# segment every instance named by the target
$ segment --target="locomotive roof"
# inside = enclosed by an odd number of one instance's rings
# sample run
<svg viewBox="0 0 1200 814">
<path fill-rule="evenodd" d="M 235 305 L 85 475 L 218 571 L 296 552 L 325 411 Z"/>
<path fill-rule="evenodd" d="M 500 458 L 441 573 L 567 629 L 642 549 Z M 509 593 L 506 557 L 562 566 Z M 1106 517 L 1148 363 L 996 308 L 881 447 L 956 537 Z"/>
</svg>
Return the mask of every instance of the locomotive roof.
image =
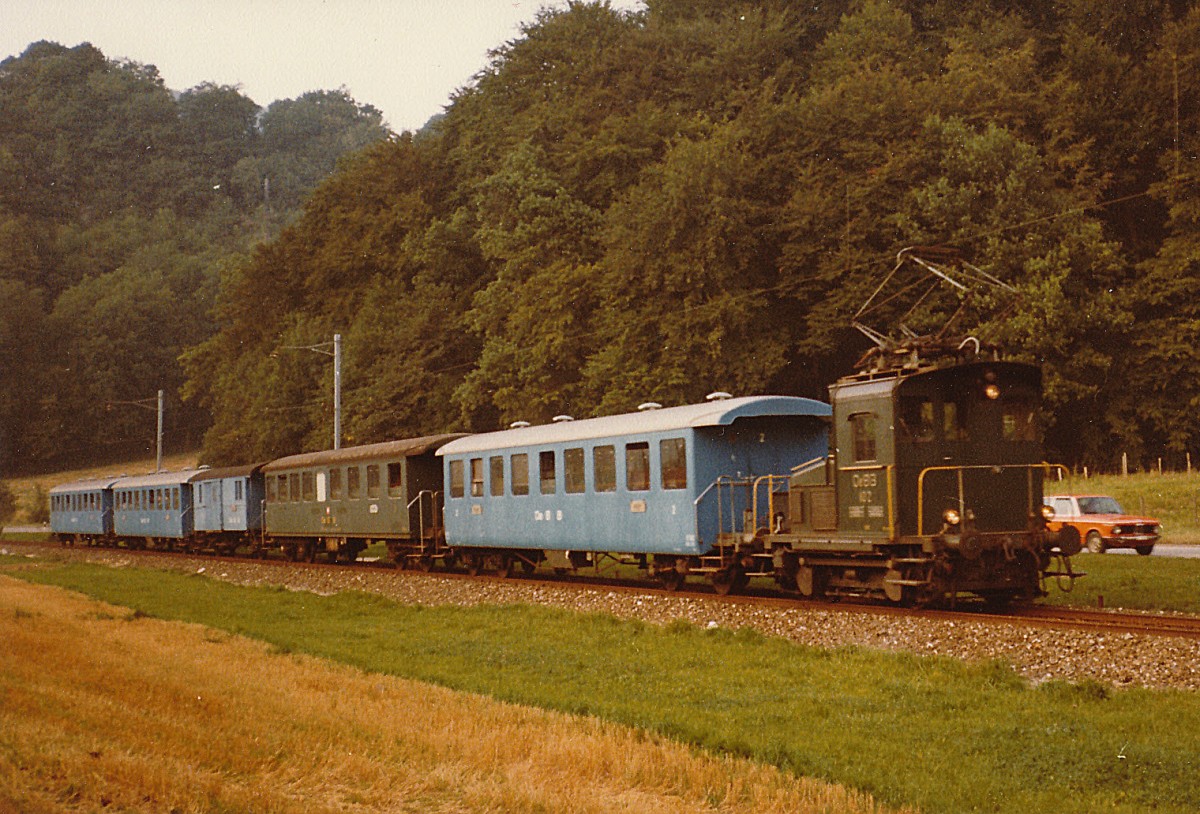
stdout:
<svg viewBox="0 0 1200 814">
<path fill-rule="evenodd" d="M 190 469 L 170 472 L 161 472 L 129 477 L 125 477 L 118 479 L 112 484 L 112 488 L 116 489 L 139 488 L 172 485 L 177 485 L 189 482 L 192 477 L 203 470 Z"/>
<path fill-rule="evenodd" d="M 756 396 L 737 398 L 588 419 L 574 420 L 467 436 L 444 446 L 438 452 L 439 456 L 504 448 L 550 444 L 589 439 L 626 436 L 701 427 L 726 426 L 741 418 L 772 416 L 805 416 L 828 417 L 831 413 L 830 405 L 812 399 L 784 396 Z"/>
<path fill-rule="evenodd" d="M 63 483 L 52 487 L 49 491 L 50 495 L 109 489 L 112 485 L 123 476 L 107 476 L 105 477 L 88 479 Z"/>
<path fill-rule="evenodd" d="M 264 463 L 257 463 L 248 465 L 214 468 L 203 468 L 195 475 L 190 478 L 190 482 L 195 482 L 219 479 L 250 476 L 263 467 Z"/>
<path fill-rule="evenodd" d="M 263 466 L 264 472 L 367 460 L 415 456 L 434 450 L 446 443 L 462 437 L 462 433 L 448 433 L 401 440 L 293 455 L 271 461 Z"/>
</svg>

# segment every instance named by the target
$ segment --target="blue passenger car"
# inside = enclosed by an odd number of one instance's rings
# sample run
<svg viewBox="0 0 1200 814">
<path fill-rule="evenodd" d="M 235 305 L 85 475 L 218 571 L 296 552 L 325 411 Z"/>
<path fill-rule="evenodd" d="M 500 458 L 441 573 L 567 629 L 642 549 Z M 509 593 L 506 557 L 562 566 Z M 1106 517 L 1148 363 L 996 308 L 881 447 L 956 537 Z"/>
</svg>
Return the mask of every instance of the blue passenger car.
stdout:
<svg viewBox="0 0 1200 814">
<path fill-rule="evenodd" d="M 663 564 L 707 554 L 716 546 L 733 512 L 744 513 L 748 499 L 766 503 L 770 489 L 754 494 L 754 478 L 783 472 L 827 454 L 828 404 L 796 397 L 763 396 L 712 401 L 705 403 L 474 435 L 446 444 L 437 454 L 444 456 L 446 541 L 457 550 L 489 552 L 505 551 L 529 565 L 544 560 L 576 565 L 579 551 L 656 556 Z"/>
<path fill-rule="evenodd" d="M 114 534 L 131 546 L 158 545 L 171 549 L 180 542 L 189 540 L 193 532 L 194 522 L 191 485 L 189 480 L 201 470 L 182 470 L 120 479 L 113 484 L 114 518 Z"/>
<path fill-rule="evenodd" d="M 231 553 L 243 544 L 254 545 L 260 541 L 263 522 L 264 484 L 261 464 L 217 469 L 204 469 L 191 478 L 194 519 L 193 525 L 197 545 Z"/>
<path fill-rule="evenodd" d="M 93 544 L 111 537 L 113 533 L 113 496 L 111 488 L 117 478 L 109 477 L 61 484 L 50 490 L 50 518 L 51 530 L 58 540 L 65 543 L 86 542 Z"/>
</svg>

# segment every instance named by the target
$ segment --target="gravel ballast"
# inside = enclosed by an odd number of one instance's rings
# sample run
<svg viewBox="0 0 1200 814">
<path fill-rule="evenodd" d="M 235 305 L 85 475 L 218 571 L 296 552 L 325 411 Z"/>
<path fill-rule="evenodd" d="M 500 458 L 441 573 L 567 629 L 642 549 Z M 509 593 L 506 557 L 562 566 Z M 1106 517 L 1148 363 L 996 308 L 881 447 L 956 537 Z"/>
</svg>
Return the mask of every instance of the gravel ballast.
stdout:
<svg viewBox="0 0 1200 814">
<path fill-rule="evenodd" d="M 137 554 L 101 549 L 49 549 L 37 548 L 35 556 L 86 560 L 114 567 L 152 567 L 195 573 L 245 586 L 275 585 L 324 595 L 350 590 L 375 593 L 401 603 L 426 605 L 539 604 L 586 613 L 601 613 L 658 624 L 681 620 L 703 627 L 748 628 L 819 648 L 854 646 L 886 651 L 902 651 L 974 661 L 1000 660 L 1032 682 L 1097 680 L 1112 686 L 1200 690 L 1200 641 L 1185 638 L 1022 627 L 999 621 L 950 621 L 872 613 L 865 609 L 819 608 L 799 603 L 793 608 L 764 607 L 728 602 L 711 595 L 615 591 L 602 586 L 554 585 L 524 580 L 466 579 L 391 570 L 337 567 L 296 567 L 256 561 L 215 560 L 171 554 Z M 32 553 L 36 549 L 5 543 L 10 553 Z"/>
</svg>

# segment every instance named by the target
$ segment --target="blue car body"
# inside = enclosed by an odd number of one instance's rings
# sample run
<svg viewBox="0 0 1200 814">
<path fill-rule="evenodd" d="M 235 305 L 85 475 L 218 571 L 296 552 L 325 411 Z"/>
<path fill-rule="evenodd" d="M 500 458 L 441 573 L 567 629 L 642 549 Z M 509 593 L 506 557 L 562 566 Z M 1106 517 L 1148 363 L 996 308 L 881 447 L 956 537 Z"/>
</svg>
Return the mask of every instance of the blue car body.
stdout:
<svg viewBox="0 0 1200 814">
<path fill-rule="evenodd" d="M 446 541 L 455 548 L 490 548 L 698 555 L 714 546 L 731 510 L 742 511 L 744 504 L 723 508 L 719 479 L 745 481 L 760 475 L 777 474 L 827 454 L 828 404 L 797 397 L 762 396 L 726 400 L 467 436 L 443 446 Z"/>
</svg>

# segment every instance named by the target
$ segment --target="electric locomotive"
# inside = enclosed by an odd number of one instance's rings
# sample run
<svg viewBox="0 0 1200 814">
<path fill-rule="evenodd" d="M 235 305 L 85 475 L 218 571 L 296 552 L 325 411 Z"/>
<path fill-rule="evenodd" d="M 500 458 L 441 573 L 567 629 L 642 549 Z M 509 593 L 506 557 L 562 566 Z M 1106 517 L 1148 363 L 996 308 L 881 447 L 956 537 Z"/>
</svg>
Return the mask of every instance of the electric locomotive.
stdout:
<svg viewBox="0 0 1200 814">
<path fill-rule="evenodd" d="M 754 534 L 726 542 L 735 554 L 730 567 L 762 572 L 767 555 L 777 581 L 807 597 L 872 594 L 902 604 L 953 604 L 961 594 L 972 594 L 997 605 L 1043 596 L 1042 579 L 1078 549 L 1078 541 L 1047 532 L 1042 483 L 1053 468 L 1044 462 L 1039 437 L 1040 370 L 1034 365 L 1002 361 L 997 351 L 969 339 L 956 341 L 931 341 L 875 354 L 869 365 L 829 387 L 833 412 L 829 455 L 801 465 L 785 477 L 768 477 L 750 487 L 769 494 L 766 516 L 760 518 L 761 500 L 748 500 Z M 742 548 L 750 549 L 744 565 L 736 556 Z"/>
</svg>

